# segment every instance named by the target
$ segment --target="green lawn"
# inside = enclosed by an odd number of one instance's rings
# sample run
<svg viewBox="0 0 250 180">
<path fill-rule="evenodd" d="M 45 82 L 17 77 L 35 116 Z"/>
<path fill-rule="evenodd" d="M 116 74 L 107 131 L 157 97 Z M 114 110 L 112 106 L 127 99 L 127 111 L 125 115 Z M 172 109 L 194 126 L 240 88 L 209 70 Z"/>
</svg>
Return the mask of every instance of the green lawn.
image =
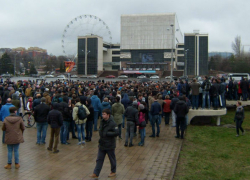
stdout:
<svg viewBox="0 0 250 180">
<path fill-rule="evenodd" d="M 180 157 L 174 179 L 179 180 L 217 180 L 215 179 L 223 180 L 250 179 L 250 118 L 250 111 L 245 109 L 245 119 L 243 125 L 243 129 L 247 129 L 246 135 L 237 137 L 235 137 L 236 133 L 236 128 L 227 128 L 220 126 L 214 126 L 216 121 L 213 121 L 214 124 L 210 126 L 188 126 L 187 132 L 184 140 Z M 221 118 L 221 124 L 234 124 L 233 120 L 235 112 L 234 110 L 230 110 L 227 114 Z"/>
</svg>

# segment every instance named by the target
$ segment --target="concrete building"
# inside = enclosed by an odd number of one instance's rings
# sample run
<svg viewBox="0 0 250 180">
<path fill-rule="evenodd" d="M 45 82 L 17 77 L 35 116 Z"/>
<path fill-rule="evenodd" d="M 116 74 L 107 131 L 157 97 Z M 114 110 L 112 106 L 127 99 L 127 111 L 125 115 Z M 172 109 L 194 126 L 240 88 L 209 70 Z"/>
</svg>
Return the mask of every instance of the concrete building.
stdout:
<svg viewBox="0 0 250 180">
<path fill-rule="evenodd" d="M 202 75 L 207 75 L 208 73 L 208 34 L 200 34 L 198 30 L 194 30 L 194 32 L 192 33 L 185 33 L 184 36 L 184 42 L 185 50 L 189 50 L 187 52 L 186 59 L 187 57 L 187 75 L 193 75 L 197 76 Z"/>
<path fill-rule="evenodd" d="M 177 17 L 175 13 L 168 13 L 164 14 L 155 14 L 133 15 L 121 15 L 121 39 L 120 56 L 122 67 L 125 72 L 124 73 L 128 74 L 130 69 L 137 70 L 135 73 L 131 70 L 131 74 L 136 74 L 144 73 L 152 74 L 156 73 L 155 70 L 165 71 L 170 70 L 171 66 L 171 57 L 173 57 L 173 68 L 177 69 L 176 62 L 176 44 L 183 43 L 183 36 L 180 29 Z M 173 55 L 171 54 L 171 50 L 173 50 Z"/>
</svg>

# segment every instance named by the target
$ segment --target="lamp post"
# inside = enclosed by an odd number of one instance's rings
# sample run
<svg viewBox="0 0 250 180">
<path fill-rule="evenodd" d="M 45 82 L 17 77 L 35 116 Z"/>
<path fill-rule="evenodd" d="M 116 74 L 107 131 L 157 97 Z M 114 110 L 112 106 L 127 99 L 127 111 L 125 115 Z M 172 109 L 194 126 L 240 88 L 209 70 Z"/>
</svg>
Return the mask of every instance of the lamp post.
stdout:
<svg viewBox="0 0 250 180">
<path fill-rule="evenodd" d="M 172 29 L 172 42 L 171 55 L 171 82 L 173 79 L 173 50 L 174 36 L 174 28 L 173 30 L 174 25 L 172 24 L 170 25 Z"/>
<path fill-rule="evenodd" d="M 187 53 L 189 50 L 190 49 L 186 49 L 185 52 L 185 76 L 187 76 Z"/>
<path fill-rule="evenodd" d="M 85 46 L 86 47 L 85 50 L 83 50 L 81 51 L 85 53 L 85 74 L 87 77 L 87 55 L 92 51 L 87 51 L 87 47 Z"/>
</svg>

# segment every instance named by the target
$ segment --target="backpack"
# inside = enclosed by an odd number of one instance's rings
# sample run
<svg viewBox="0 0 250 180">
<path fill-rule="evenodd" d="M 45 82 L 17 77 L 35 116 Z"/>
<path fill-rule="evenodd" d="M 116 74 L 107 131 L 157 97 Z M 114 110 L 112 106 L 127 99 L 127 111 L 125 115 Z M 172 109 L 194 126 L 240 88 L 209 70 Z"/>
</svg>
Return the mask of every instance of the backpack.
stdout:
<svg viewBox="0 0 250 180">
<path fill-rule="evenodd" d="M 209 91 L 211 87 L 211 83 L 210 82 L 206 82 L 205 85 L 204 89 L 207 91 Z"/>
<path fill-rule="evenodd" d="M 85 120 L 83 119 L 87 118 L 87 116 L 85 108 L 84 109 L 83 105 L 82 105 L 78 107 L 78 111 L 77 115 L 80 120 Z"/>
<path fill-rule="evenodd" d="M 181 88 L 182 93 L 185 94 L 186 94 L 186 86 L 183 84 Z"/>
<path fill-rule="evenodd" d="M 139 127 L 146 127 L 146 121 L 145 120 L 143 121 L 139 124 Z"/>
</svg>

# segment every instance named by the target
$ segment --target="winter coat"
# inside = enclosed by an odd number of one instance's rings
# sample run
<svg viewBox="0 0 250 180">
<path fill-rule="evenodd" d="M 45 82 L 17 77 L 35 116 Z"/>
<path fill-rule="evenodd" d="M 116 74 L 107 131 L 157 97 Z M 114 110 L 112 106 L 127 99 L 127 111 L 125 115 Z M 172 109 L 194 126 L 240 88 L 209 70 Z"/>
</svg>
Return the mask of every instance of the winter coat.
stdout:
<svg viewBox="0 0 250 180">
<path fill-rule="evenodd" d="M 32 109 L 33 109 L 38 105 L 41 103 L 41 98 L 38 98 L 34 100 L 32 105 Z"/>
<path fill-rule="evenodd" d="M 109 119 L 107 121 L 103 119 L 100 123 L 99 134 L 100 137 L 99 142 L 99 146 L 100 150 L 112 150 L 116 148 L 116 137 L 117 135 L 118 137 L 119 133 L 117 125 L 113 119 L 113 118 L 112 114 Z"/>
<path fill-rule="evenodd" d="M 149 95 L 148 100 L 149 112 L 151 109 L 152 104 L 154 101 L 152 96 L 150 96 Z"/>
<path fill-rule="evenodd" d="M 28 99 L 27 106 L 26 106 L 28 111 L 31 111 L 33 106 L 33 103 L 31 99 Z"/>
<path fill-rule="evenodd" d="M 249 85 L 248 81 L 242 80 L 240 83 L 240 87 L 242 90 L 242 92 L 247 92 L 249 89 Z"/>
<path fill-rule="evenodd" d="M 5 131 L 5 137 L 4 142 L 7 144 L 17 144 L 22 143 L 24 142 L 23 133 L 23 132 L 25 129 L 24 123 L 22 117 L 18 116 L 15 115 L 15 113 L 11 113 L 9 117 L 8 115 L 4 120 L 2 128 L 3 131 Z"/>
<path fill-rule="evenodd" d="M 31 92 L 32 88 L 30 87 L 31 88 L 26 88 L 25 91 L 25 95 L 26 97 L 30 97 L 31 96 Z"/>
<path fill-rule="evenodd" d="M 114 120 L 116 123 L 118 125 L 122 123 L 122 119 L 123 119 L 122 117 L 125 111 L 123 104 L 122 105 L 119 101 L 119 103 L 114 103 L 112 106 L 112 114 L 114 118 Z"/>
<path fill-rule="evenodd" d="M 127 121 L 131 121 L 136 123 L 137 125 L 138 123 L 138 109 L 134 106 L 128 106 L 126 110 L 125 111 L 124 115 L 127 119 Z"/>
<path fill-rule="evenodd" d="M 176 97 L 174 97 L 171 101 L 170 105 L 170 109 L 173 110 L 174 110 L 176 103 L 180 100 Z"/>
<path fill-rule="evenodd" d="M 167 99 L 163 101 L 165 101 L 165 102 L 163 106 L 163 112 L 171 112 L 170 106 L 171 102 L 171 100 Z"/>
<path fill-rule="evenodd" d="M 193 84 L 192 82 L 190 86 L 192 90 L 192 95 L 199 95 L 199 89 L 201 85 L 199 83 L 195 82 L 193 82 Z"/>
<path fill-rule="evenodd" d="M 99 98 L 97 97 L 99 96 L 93 95 L 91 98 L 91 103 L 93 107 L 95 112 L 97 112 L 101 111 L 101 102 Z"/>
<path fill-rule="evenodd" d="M 10 114 L 9 109 L 10 107 L 14 107 L 14 105 L 10 103 L 6 103 L 6 104 L 2 106 L 0 113 L 1 120 L 4 121 L 5 117 L 9 116 Z"/>
<path fill-rule="evenodd" d="M 41 123 L 48 122 L 47 117 L 50 110 L 50 108 L 47 104 L 43 103 L 42 103 L 38 105 L 37 105 L 34 110 L 34 117 L 36 122 Z"/>
<path fill-rule="evenodd" d="M 54 103 L 53 108 L 54 109 L 50 111 L 47 118 L 48 120 L 48 122 L 51 126 L 51 128 L 60 128 L 63 124 L 63 118 L 62 113 L 58 110 L 59 106 L 58 103 Z"/>
<path fill-rule="evenodd" d="M 139 111 L 139 115 L 138 122 L 139 123 L 138 126 L 141 122 L 145 121 L 146 115 L 147 110 L 145 109 L 143 109 Z M 143 129 L 146 127 L 139 127 L 139 129 Z"/>
<path fill-rule="evenodd" d="M 91 114 L 90 113 L 87 107 L 79 102 L 78 101 L 75 105 L 75 107 L 73 109 L 73 119 L 77 125 L 86 123 L 87 119 L 86 117 L 84 120 L 81 120 L 79 119 L 77 113 L 78 115 L 78 107 L 82 105 L 83 105 L 83 106 L 85 110 L 87 115 Z"/>
<path fill-rule="evenodd" d="M 186 115 L 189 111 L 189 109 L 185 101 L 180 100 L 180 101 L 177 102 L 175 107 L 174 110 L 175 113 L 177 117 L 185 117 Z"/>
<path fill-rule="evenodd" d="M 244 110 L 245 109 L 241 106 L 240 106 L 236 108 L 236 113 L 235 114 L 234 121 L 243 121 L 245 117 Z M 237 115 L 239 115 L 243 118 L 240 119 L 237 119 Z"/>
<path fill-rule="evenodd" d="M 212 97 L 215 97 L 219 95 L 220 93 L 220 85 L 216 83 L 214 83 L 211 87 L 210 93 Z"/>
<path fill-rule="evenodd" d="M 162 108 L 158 102 L 157 101 L 153 101 L 155 102 L 151 105 L 151 108 L 150 113 L 153 115 L 151 116 L 155 115 L 159 115 L 161 112 Z"/>
<path fill-rule="evenodd" d="M 105 109 L 110 109 L 111 111 L 111 106 L 109 102 L 102 102 L 101 107 L 101 112 Z"/>
</svg>

